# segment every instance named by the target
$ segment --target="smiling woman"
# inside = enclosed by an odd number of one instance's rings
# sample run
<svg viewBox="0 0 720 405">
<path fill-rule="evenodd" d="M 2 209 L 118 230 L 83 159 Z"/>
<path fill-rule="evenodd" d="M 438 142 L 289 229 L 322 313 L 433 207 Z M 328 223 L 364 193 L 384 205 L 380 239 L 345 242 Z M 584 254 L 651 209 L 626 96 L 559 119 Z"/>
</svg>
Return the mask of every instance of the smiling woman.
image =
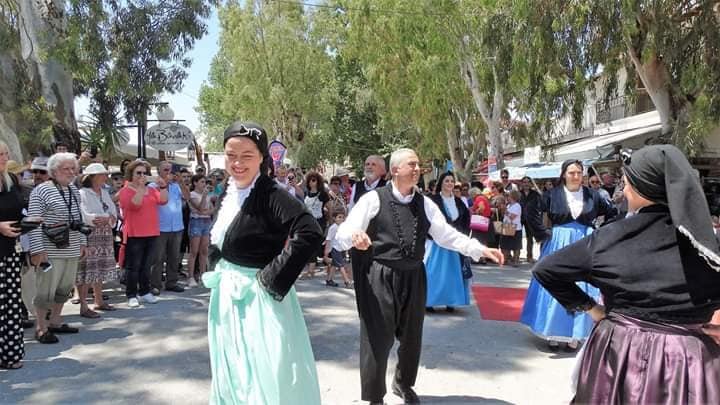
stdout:
<svg viewBox="0 0 720 405">
<path fill-rule="evenodd" d="M 320 396 L 315 364 L 306 327 L 293 285 L 310 256 L 318 251 L 323 236 L 318 223 L 304 205 L 266 175 L 271 163 L 265 130 L 257 124 L 236 122 L 224 132 L 225 167 L 230 176 L 225 193 L 221 196 L 211 231 L 210 264 L 214 270 L 203 275 L 203 282 L 211 291 L 208 320 L 208 335 L 212 372 L 211 403 L 292 404 L 320 404 Z"/>
</svg>

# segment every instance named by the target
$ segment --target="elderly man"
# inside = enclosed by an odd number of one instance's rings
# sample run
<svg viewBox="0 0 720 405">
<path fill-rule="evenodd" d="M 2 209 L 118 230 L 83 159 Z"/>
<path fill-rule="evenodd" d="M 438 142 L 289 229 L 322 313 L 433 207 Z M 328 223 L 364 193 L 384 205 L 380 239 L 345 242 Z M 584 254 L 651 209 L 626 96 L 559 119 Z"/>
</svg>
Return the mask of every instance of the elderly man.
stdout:
<svg viewBox="0 0 720 405">
<path fill-rule="evenodd" d="M 355 183 L 352 189 L 349 205 L 349 209 L 351 209 L 363 195 L 367 192 L 386 185 L 385 174 L 386 176 L 386 167 L 384 157 L 377 155 L 371 155 L 366 158 L 364 166 L 364 177 L 363 181 Z"/>
<path fill-rule="evenodd" d="M 164 161 L 158 165 L 158 176 L 166 182 L 164 187 L 152 182 L 149 186 L 160 190 L 167 188 L 168 194 L 168 203 L 158 206 L 160 233 L 156 243 L 157 255 L 151 274 L 151 283 L 153 295 L 159 295 L 162 285 L 162 275 L 164 269 L 166 274 L 165 285 L 165 291 L 183 292 L 184 288 L 177 284 L 179 276 L 178 271 L 181 251 L 180 247 L 184 226 L 182 212 L 183 199 L 189 200 L 189 192 L 175 181 L 175 176 L 171 176 L 172 166 L 170 162 Z"/>
<path fill-rule="evenodd" d="M 71 296 L 75 282 L 79 259 L 84 256 L 89 228 L 83 225 L 79 191 L 72 182 L 78 169 L 76 157 L 73 153 L 56 153 L 47 161 L 51 180 L 40 184 L 31 193 L 28 212 L 29 216 L 35 216 L 44 218 L 43 226 L 30 232 L 30 244 L 31 264 L 37 268 L 36 281 L 37 293 L 34 300 L 34 304 L 37 316 L 36 339 L 41 343 L 58 343 L 57 333 L 77 333 L 78 329 L 62 323 L 61 313 L 63 305 Z"/>
<path fill-rule="evenodd" d="M 423 261 L 426 240 L 429 235 L 440 246 L 460 252 L 477 260 L 484 256 L 501 263 L 505 260 L 498 249 L 490 249 L 457 231 L 447 223 L 444 215 L 437 205 L 419 192 L 416 187 L 420 174 L 420 161 L 412 149 L 399 149 L 392 154 L 390 161 L 392 180 L 390 184 L 365 193 L 358 201 L 346 220 L 338 229 L 336 239 L 342 250 L 351 249 L 357 306 L 361 321 L 360 358 L 362 400 L 381 404 L 386 391 L 385 380 L 388 356 L 395 339 L 399 339 L 398 362 L 392 387 L 392 392 L 403 398 L 405 403 L 418 403 L 419 399 L 412 388 L 415 384 L 420 357 L 426 297 L 426 276 Z"/>
<path fill-rule="evenodd" d="M 36 186 L 49 180 L 50 178 L 47 165 L 48 163 L 48 157 L 37 157 L 33 159 L 31 165 L 31 169 L 33 178 L 33 182 L 35 186 Z"/>
</svg>

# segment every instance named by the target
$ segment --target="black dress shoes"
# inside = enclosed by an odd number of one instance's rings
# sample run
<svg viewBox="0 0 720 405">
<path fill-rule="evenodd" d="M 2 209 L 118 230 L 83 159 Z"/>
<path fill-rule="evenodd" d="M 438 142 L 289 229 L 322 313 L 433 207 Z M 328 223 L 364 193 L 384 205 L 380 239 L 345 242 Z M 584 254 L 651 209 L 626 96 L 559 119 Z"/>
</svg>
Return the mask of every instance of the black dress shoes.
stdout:
<svg viewBox="0 0 720 405">
<path fill-rule="evenodd" d="M 392 392 L 396 395 L 402 398 L 405 404 L 419 404 L 420 402 L 419 398 L 413 389 L 408 387 L 406 388 L 401 387 L 395 382 L 393 382 L 392 387 Z"/>
</svg>

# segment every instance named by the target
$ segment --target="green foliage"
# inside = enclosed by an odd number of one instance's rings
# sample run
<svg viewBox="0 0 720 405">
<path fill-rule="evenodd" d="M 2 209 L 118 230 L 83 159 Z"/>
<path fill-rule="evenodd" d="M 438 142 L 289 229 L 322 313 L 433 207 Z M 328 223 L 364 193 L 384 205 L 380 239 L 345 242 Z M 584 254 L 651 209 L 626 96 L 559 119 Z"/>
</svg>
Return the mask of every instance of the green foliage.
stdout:
<svg viewBox="0 0 720 405">
<path fill-rule="evenodd" d="M 69 0 L 67 12 L 68 18 L 68 28 L 66 42 L 55 53 L 72 69 L 76 94 L 91 96 L 91 112 L 94 124 L 91 132 L 105 134 L 104 145 L 111 145 L 116 132 L 113 128 L 121 122 L 122 114 L 129 121 L 142 121 L 149 105 L 166 92 L 173 93 L 180 90 L 191 62 L 185 55 L 206 32 L 206 21 L 216 0 L 179 0 L 171 2 L 160 0 Z"/>
<path fill-rule="evenodd" d="M 326 52 L 324 38 L 317 35 L 314 24 L 315 13 L 303 10 L 302 5 L 263 1 L 230 2 L 220 7 L 218 12 L 221 26 L 220 50 L 213 60 L 207 84 L 200 91 L 200 110 L 204 125 L 208 127 L 224 127 L 236 119 L 254 121 L 263 125 L 272 137 L 282 140 L 292 152 L 296 150 L 295 146 L 313 133 L 329 127 L 334 94 L 333 67 L 330 55 Z"/>
</svg>

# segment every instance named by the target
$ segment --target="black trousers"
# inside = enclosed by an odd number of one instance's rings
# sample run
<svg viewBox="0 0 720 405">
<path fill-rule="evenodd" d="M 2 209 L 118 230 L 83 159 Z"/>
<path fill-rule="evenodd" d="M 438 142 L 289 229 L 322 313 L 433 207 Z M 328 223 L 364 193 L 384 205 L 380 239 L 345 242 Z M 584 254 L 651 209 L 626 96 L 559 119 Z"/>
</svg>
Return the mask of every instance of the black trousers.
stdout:
<svg viewBox="0 0 720 405">
<path fill-rule="evenodd" d="M 398 361 L 393 380 L 401 387 L 411 387 L 415 385 L 420 358 L 422 342 L 422 334 L 426 297 L 426 274 L 422 262 L 413 268 L 400 270 L 391 268 L 374 261 L 369 263 L 353 258 L 355 288 L 357 305 L 361 323 L 360 350 L 361 400 L 381 402 L 386 392 L 386 374 L 388 358 L 395 339 L 399 340 Z"/>
</svg>

